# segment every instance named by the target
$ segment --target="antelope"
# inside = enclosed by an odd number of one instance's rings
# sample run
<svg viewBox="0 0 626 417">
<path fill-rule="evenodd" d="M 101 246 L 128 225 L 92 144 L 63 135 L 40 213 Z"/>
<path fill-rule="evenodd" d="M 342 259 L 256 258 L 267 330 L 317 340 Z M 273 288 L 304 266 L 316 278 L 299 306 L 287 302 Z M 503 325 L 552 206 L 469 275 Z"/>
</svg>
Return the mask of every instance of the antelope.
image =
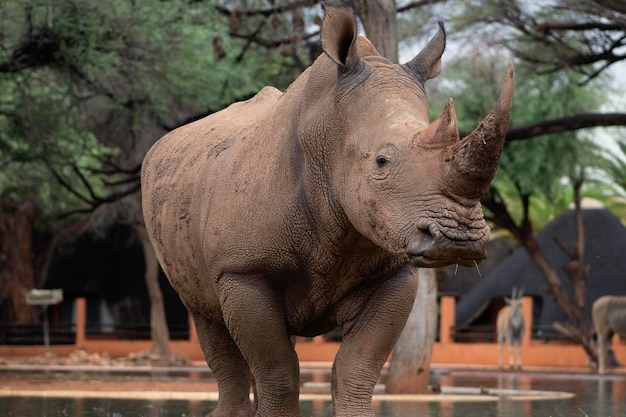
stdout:
<svg viewBox="0 0 626 417">
<path fill-rule="evenodd" d="M 505 339 L 507 343 L 509 355 L 509 368 L 513 370 L 514 364 L 514 347 L 517 343 L 517 360 L 516 362 L 518 369 L 521 369 L 521 362 L 522 342 L 524 337 L 525 327 L 525 320 L 522 311 L 522 302 L 523 290 L 517 290 L 513 288 L 511 298 L 505 297 L 506 306 L 499 311 L 497 317 L 497 339 L 499 352 L 498 363 L 501 369 L 503 366 L 503 346 Z"/>
<path fill-rule="evenodd" d="M 602 296 L 593 303 L 592 312 L 592 319 L 597 337 L 598 349 L 598 372 L 603 375 L 609 366 L 608 354 L 613 334 L 616 333 L 622 336 L 626 336 L 626 296 Z"/>
</svg>

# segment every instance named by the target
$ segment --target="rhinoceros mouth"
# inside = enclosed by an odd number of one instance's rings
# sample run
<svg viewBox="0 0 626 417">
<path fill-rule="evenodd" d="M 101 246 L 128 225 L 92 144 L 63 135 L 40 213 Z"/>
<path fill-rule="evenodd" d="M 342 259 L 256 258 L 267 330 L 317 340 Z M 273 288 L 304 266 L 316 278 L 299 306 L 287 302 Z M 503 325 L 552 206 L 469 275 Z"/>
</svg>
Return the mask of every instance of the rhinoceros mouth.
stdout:
<svg viewBox="0 0 626 417">
<path fill-rule="evenodd" d="M 418 267 L 439 267 L 454 264 L 458 264 L 464 266 L 473 266 L 482 260 L 486 258 L 485 239 L 472 240 L 466 239 L 452 239 L 446 236 L 435 226 L 431 223 L 428 227 L 421 227 L 413 233 L 405 249 L 405 252 L 411 264 Z"/>
<path fill-rule="evenodd" d="M 453 264 L 457 264 L 463 266 L 474 266 L 485 257 L 475 257 L 469 258 L 463 257 L 449 258 L 451 257 L 439 258 L 430 258 L 426 256 L 418 254 L 414 254 L 407 252 L 407 254 L 409 261 L 413 266 L 420 267 L 425 267 L 432 268 L 441 267 Z"/>
</svg>

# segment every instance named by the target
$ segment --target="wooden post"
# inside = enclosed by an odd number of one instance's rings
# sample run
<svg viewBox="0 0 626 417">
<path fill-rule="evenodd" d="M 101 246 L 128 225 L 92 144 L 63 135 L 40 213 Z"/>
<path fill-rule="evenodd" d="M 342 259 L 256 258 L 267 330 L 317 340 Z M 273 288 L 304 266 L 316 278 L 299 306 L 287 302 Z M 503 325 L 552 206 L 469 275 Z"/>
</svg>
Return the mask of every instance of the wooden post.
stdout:
<svg viewBox="0 0 626 417">
<path fill-rule="evenodd" d="M 451 296 L 442 296 L 440 299 L 440 335 L 439 340 L 442 345 L 452 343 L 451 330 L 454 325 L 455 321 L 455 298 Z"/>
<path fill-rule="evenodd" d="M 83 297 L 78 297 L 75 301 L 75 313 L 76 317 L 75 342 L 76 347 L 80 349 L 84 348 L 85 344 L 86 334 L 86 299 Z"/>
</svg>

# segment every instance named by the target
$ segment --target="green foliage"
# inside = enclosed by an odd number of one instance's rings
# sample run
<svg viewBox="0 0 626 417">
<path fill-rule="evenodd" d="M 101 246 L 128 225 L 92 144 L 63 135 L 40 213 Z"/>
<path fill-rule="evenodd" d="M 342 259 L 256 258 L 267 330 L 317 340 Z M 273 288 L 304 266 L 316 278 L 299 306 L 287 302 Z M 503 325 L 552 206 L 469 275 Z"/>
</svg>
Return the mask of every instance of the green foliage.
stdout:
<svg viewBox="0 0 626 417">
<path fill-rule="evenodd" d="M 501 158 L 499 170 L 494 183 L 499 193 L 506 201 L 506 206 L 516 221 L 521 221 L 524 213 L 523 199 L 529 198 L 531 219 L 536 228 L 540 228 L 553 217 L 568 207 L 572 200 L 570 181 L 580 176 L 580 169 L 593 170 L 599 166 L 599 147 L 593 142 L 571 132 L 540 136 L 529 140 L 514 141 L 506 144 Z M 606 97 L 597 90 L 581 84 L 581 75 L 565 71 L 539 75 L 523 65 L 516 65 L 515 93 L 511 123 L 513 127 L 533 124 L 541 121 L 584 112 L 596 111 Z M 461 132 L 469 132 L 487 115 L 496 100 L 507 60 L 494 54 L 488 55 L 476 49 L 469 60 L 467 56 L 460 57 L 447 65 L 446 74 L 450 80 L 433 93 L 435 107 L 447 96 L 454 97 Z"/>
<path fill-rule="evenodd" d="M 528 140 L 517 141 L 507 144 L 501 160 L 501 173 L 496 180 L 496 186 L 500 186 L 505 175 L 513 184 L 518 194 L 522 196 L 531 196 L 531 218 L 536 228 L 540 228 L 553 217 L 567 208 L 572 202 L 571 184 L 581 175 L 581 169 L 588 173 L 598 168 L 601 160 L 599 145 L 576 132 L 568 132 L 541 136 Z M 530 73 L 523 66 L 518 74 L 512 121 L 513 126 L 529 125 L 543 120 L 554 119 L 574 114 L 596 111 L 605 98 L 604 94 L 581 85 L 581 76 L 571 72 L 550 73 L 540 76 Z"/>
<path fill-rule="evenodd" d="M 73 112 L 67 98 L 65 88 L 57 83 L 55 78 L 44 72 L 39 73 L 0 75 L 0 168 L 0 196 L 16 201 L 23 200 L 32 200 L 38 203 L 44 216 L 49 216 L 69 209 L 78 203 L 77 198 L 70 193 L 52 176 L 52 170 L 68 178 L 71 184 L 80 189 L 79 178 L 67 171 L 73 166 L 80 167 L 84 170 L 98 167 L 97 158 L 110 152 L 107 148 L 99 144 L 93 136 L 79 127 L 76 119 L 77 114 Z"/>
<path fill-rule="evenodd" d="M 617 146 L 621 154 L 615 155 L 608 155 L 603 161 L 603 170 L 611 181 L 619 190 L 618 192 L 624 197 L 626 197 L 626 144 L 623 140 L 616 143 Z"/>
<path fill-rule="evenodd" d="M 595 177 L 595 187 L 588 192 L 590 196 L 602 202 L 619 218 L 626 222 L 626 142 L 622 139 L 616 142 L 617 149 L 605 151 L 600 162 L 600 171 Z"/>
<path fill-rule="evenodd" d="M 485 100 L 485 94 L 480 94 L 480 83 L 495 82 L 492 75 L 495 64 L 480 63 L 475 69 L 476 59 L 491 62 L 516 61 L 516 82 L 512 126 L 532 125 L 542 121 L 583 113 L 598 112 L 607 101 L 612 90 L 610 80 L 603 70 L 616 61 L 605 58 L 615 55 L 612 51 L 620 48 L 623 40 L 623 31 L 607 28 L 613 25 L 618 28 L 623 16 L 616 5 L 596 2 L 555 0 L 539 7 L 536 3 L 522 0 L 473 0 L 460 6 L 453 15 L 453 30 L 460 31 L 466 36 L 464 46 L 474 58 L 468 66 L 472 78 L 463 80 L 461 86 L 473 91 L 468 106 L 479 108 L 480 102 Z M 496 183 L 500 189 L 507 180 L 512 191 L 509 195 L 532 196 L 531 206 L 536 206 L 538 199 L 547 201 L 542 206 L 556 205 L 558 210 L 565 207 L 570 198 L 560 190 L 569 186 L 569 180 L 578 176 L 582 167 L 586 177 L 595 178 L 599 171 L 607 169 L 605 152 L 601 151 L 597 140 L 583 131 L 548 135 L 507 144 Z M 599 186 L 597 181 L 587 181 L 583 191 L 585 195 L 605 196 L 602 201 L 607 201 L 607 186 L 595 191 Z M 532 215 L 534 223 L 544 223 Z M 462 129 L 472 128 L 464 121 Z"/>
<path fill-rule="evenodd" d="M 245 40 L 229 36 L 228 20 L 217 12 L 215 0 L 202 2 L 142 0 L 112 0 L 105 2 L 86 0 L 61 0 L 50 2 L 35 0 L 5 0 L 0 5 L 0 198 L 35 200 L 49 218 L 70 211 L 83 208 L 110 192 L 109 183 L 125 179 L 124 174 L 102 174 L 111 162 L 130 170 L 140 161 L 148 145 L 136 141 L 157 140 L 157 132 L 150 136 L 143 131 L 149 127 L 156 132 L 164 126 L 173 126 L 190 116 L 217 111 L 236 100 L 249 97 L 268 83 L 284 88 L 298 75 L 293 65 L 276 51 L 247 44 Z M 224 53 L 214 53 L 214 46 L 219 39 Z"/>
<path fill-rule="evenodd" d="M 568 0 L 553 0 L 543 3 L 525 0 L 474 0 L 465 2 L 455 2 L 459 6 L 454 8 L 453 18 L 456 30 L 464 30 L 470 41 L 479 38 L 486 38 L 490 47 L 505 47 L 519 60 L 532 65 L 534 72 L 540 74 L 557 71 L 574 71 L 584 76 L 585 82 L 593 79 L 617 62 L 623 61 L 624 57 L 621 52 L 626 44 L 624 21 L 624 10 L 622 2 L 610 1 Z"/>
</svg>

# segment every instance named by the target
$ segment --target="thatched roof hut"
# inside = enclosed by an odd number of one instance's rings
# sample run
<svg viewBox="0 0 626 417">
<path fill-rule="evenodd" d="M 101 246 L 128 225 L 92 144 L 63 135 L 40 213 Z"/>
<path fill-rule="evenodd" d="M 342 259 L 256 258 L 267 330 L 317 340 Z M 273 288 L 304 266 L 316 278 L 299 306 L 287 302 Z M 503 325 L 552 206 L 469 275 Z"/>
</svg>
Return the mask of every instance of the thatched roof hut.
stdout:
<svg viewBox="0 0 626 417">
<path fill-rule="evenodd" d="M 533 296 L 534 302 L 533 320 L 535 325 L 551 326 L 554 321 L 563 321 L 564 314 L 548 295 L 546 280 L 532 262 L 524 248 L 518 248 L 509 256 L 492 269 L 465 294 L 461 297 L 456 306 L 455 322 L 457 326 L 473 323 L 494 299 L 500 300 L 506 296 L 510 296 L 514 287 L 523 288 L 525 296 Z M 590 267 L 587 289 L 587 300 L 590 306 L 596 298 L 606 294 L 626 294 L 626 229 L 608 209 L 583 209 L 583 219 L 586 245 L 584 263 Z M 539 246 L 549 262 L 559 275 L 566 291 L 571 295 L 572 291 L 571 283 L 562 266 L 569 265 L 570 259 L 557 244 L 553 238 L 554 235 L 567 247 L 572 247 L 576 244 L 577 234 L 574 210 L 568 210 L 557 217 L 535 236 Z"/>
</svg>

